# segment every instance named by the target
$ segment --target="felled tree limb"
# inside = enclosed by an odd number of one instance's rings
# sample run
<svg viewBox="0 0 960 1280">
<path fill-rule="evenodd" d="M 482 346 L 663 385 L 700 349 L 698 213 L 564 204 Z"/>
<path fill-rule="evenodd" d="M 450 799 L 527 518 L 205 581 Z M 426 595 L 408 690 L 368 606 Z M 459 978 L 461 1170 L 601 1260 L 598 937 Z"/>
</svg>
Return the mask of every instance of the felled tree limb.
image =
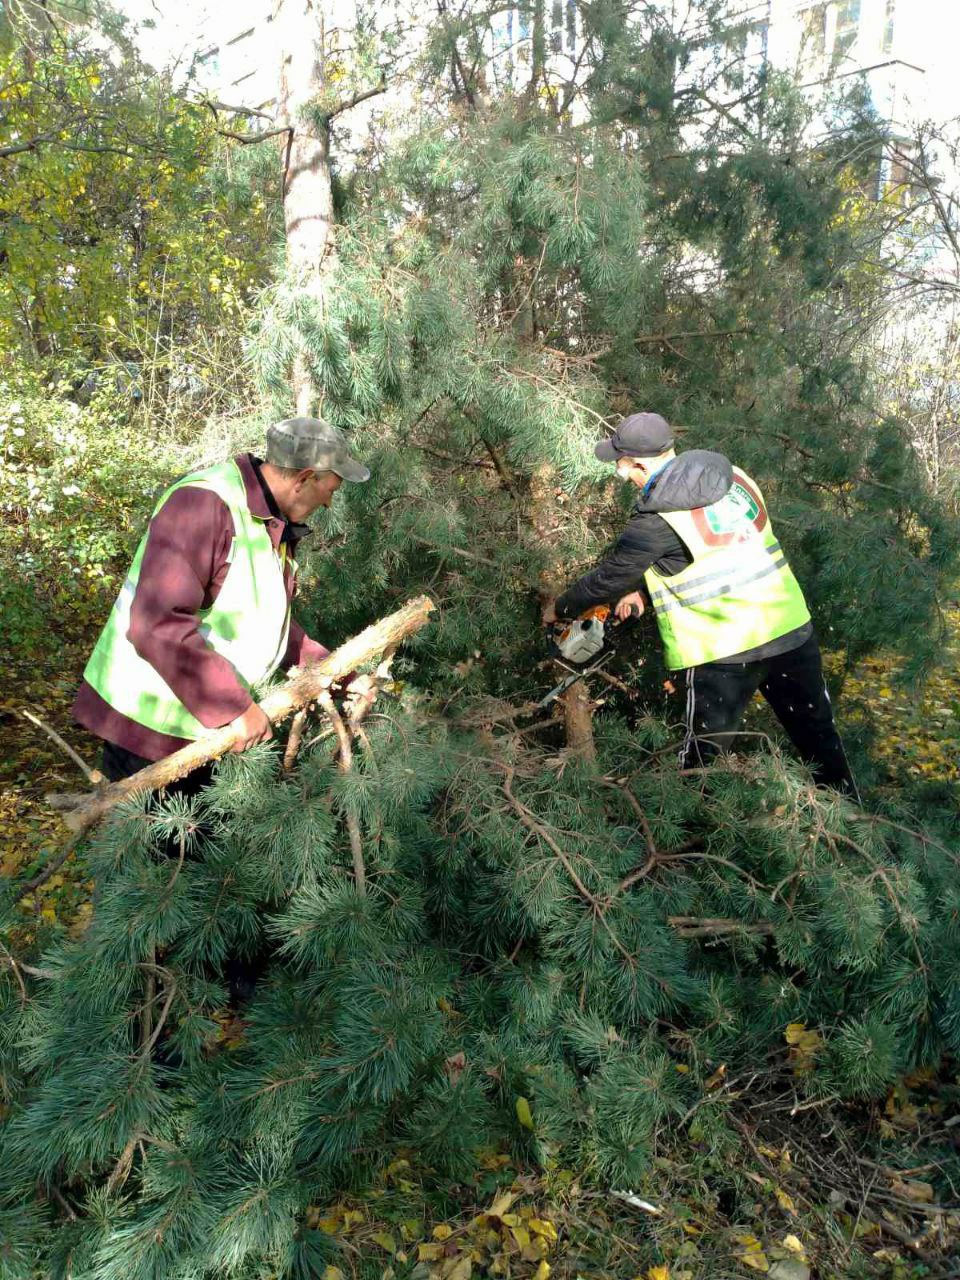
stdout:
<svg viewBox="0 0 960 1280">
<path fill-rule="evenodd" d="M 426 624 L 435 605 L 426 597 L 418 597 L 394 613 L 372 625 L 339 647 L 325 658 L 301 671 L 284 685 L 266 695 L 259 705 L 273 725 L 318 699 L 332 684 L 378 656 L 390 647 L 395 647 Z M 226 754 L 238 741 L 237 731 L 226 725 L 203 736 L 180 750 L 135 774 L 100 789 L 81 805 L 63 816 L 66 823 L 77 836 L 89 831 L 119 802 L 134 794 L 160 789 L 182 778 L 197 768 Z"/>
<path fill-rule="evenodd" d="M 100 770 L 90 768 L 74 749 L 70 747 L 58 733 L 38 717 L 25 709 L 21 709 L 21 714 L 24 718 L 47 734 L 50 738 L 77 766 L 84 774 L 91 785 L 98 785 L 106 780 Z"/>
<path fill-rule="evenodd" d="M 761 935 L 772 935 L 775 931 L 773 923 L 768 921 L 746 922 L 730 918 L 703 918 L 684 916 L 669 916 L 667 920 L 668 925 L 676 929 L 680 937 L 715 937 L 739 933 Z"/>
<path fill-rule="evenodd" d="M 305 726 L 307 714 L 307 709 L 303 708 L 295 714 L 283 760 L 282 767 L 283 773 L 288 773 L 292 770 L 301 742 Z"/>
<path fill-rule="evenodd" d="M 339 744 L 339 758 L 338 767 L 340 772 L 346 774 L 351 771 L 353 757 L 351 735 L 335 705 L 329 691 L 324 691 L 320 696 L 319 701 L 334 728 Z M 347 810 L 345 816 L 351 847 L 355 884 L 359 894 L 365 894 L 365 867 L 359 823 L 355 814 Z"/>
</svg>

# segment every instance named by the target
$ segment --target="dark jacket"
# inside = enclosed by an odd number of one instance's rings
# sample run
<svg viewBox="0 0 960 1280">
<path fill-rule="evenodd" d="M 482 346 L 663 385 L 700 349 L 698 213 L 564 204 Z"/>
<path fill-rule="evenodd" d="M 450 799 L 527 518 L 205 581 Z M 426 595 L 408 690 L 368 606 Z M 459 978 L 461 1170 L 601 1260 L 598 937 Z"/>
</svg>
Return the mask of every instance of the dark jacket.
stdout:
<svg viewBox="0 0 960 1280">
<path fill-rule="evenodd" d="M 660 513 L 666 511 L 691 510 L 716 502 L 727 493 L 733 481 L 733 466 L 725 456 L 711 451 L 691 450 L 666 463 L 649 481 L 632 508 L 629 520 L 615 545 L 598 565 L 571 585 L 555 602 L 558 618 L 575 618 L 594 605 L 614 604 L 623 596 L 639 590 L 645 595 L 644 574 L 652 565 L 665 578 L 675 575 L 692 562 L 692 554 Z M 793 650 L 813 633 L 809 622 L 798 629 L 754 649 L 722 659 L 723 663 L 739 663 L 767 658 Z"/>
</svg>

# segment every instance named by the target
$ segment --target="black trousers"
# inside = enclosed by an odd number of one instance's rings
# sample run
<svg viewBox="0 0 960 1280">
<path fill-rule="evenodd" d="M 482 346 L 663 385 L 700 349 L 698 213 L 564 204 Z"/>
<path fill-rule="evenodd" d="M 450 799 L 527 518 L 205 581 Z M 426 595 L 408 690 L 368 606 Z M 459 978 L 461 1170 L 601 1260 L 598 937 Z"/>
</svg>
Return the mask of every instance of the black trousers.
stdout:
<svg viewBox="0 0 960 1280">
<path fill-rule="evenodd" d="M 817 784 L 831 786 L 859 801 L 859 796 L 836 726 L 823 675 L 821 656 L 816 636 L 812 635 L 793 651 L 767 659 L 737 664 L 713 662 L 686 669 L 686 734 L 680 755 L 681 768 L 707 764 L 720 753 L 733 748 L 747 704 L 758 689 L 770 705 L 801 758 L 810 766 Z"/>
<path fill-rule="evenodd" d="M 104 741 L 101 756 L 101 771 L 109 781 L 113 782 L 132 775 L 154 762 L 108 741 Z M 168 794 L 175 794 L 191 797 L 196 795 L 212 781 L 212 765 L 205 765 L 195 770 L 182 779 L 168 785 L 165 789 Z"/>
<path fill-rule="evenodd" d="M 227 984 L 231 1006 L 235 1008 L 251 997 L 257 982 L 267 967 L 273 950 L 269 945 L 263 943 L 253 956 L 228 954 L 225 960 L 223 976 Z M 101 771 L 110 782 L 132 775 L 153 762 L 115 744 L 105 741 L 101 755 Z M 201 767 L 165 788 L 166 794 L 193 797 L 211 783 L 214 765 L 210 764 Z M 166 856 L 174 858 L 180 854 L 176 841 L 170 840 L 163 850 Z M 202 827 L 198 836 L 203 839 Z"/>
</svg>

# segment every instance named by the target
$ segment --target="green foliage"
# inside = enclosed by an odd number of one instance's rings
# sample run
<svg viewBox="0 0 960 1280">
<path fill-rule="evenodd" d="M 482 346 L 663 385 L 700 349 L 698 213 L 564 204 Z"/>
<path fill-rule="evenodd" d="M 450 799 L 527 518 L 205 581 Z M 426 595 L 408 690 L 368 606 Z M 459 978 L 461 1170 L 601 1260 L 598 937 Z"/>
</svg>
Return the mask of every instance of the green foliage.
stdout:
<svg viewBox="0 0 960 1280">
<path fill-rule="evenodd" d="M 398 599 L 432 581 L 446 600 L 441 626 L 425 639 L 431 680 L 451 683 L 451 668 L 473 659 L 468 686 L 502 694 L 529 665 L 533 585 L 559 586 L 594 559 L 623 517 L 591 448 L 606 421 L 637 407 L 655 408 L 680 426 L 682 447 L 718 448 L 759 479 L 826 644 L 844 649 L 849 661 L 883 646 L 908 652 L 914 675 L 937 657 L 939 602 L 956 572 L 960 543 L 956 521 L 922 481 L 907 423 L 884 414 L 862 337 L 881 310 L 881 282 L 868 264 L 875 227 L 858 200 L 880 137 L 857 94 L 836 105 L 830 137 L 815 147 L 806 143 L 813 110 L 782 77 L 745 78 L 735 114 L 713 111 L 708 72 L 688 69 L 689 49 L 656 64 L 673 67 L 675 118 L 653 104 L 662 90 L 635 88 L 648 54 L 667 35 L 656 25 L 618 22 L 605 7 L 588 6 L 582 16 L 603 36 L 583 89 L 590 122 L 576 123 L 547 101 L 506 96 L 451 128 L 425 113 L 382 165 L 357 175 L 344 197 L 335 287 L 321 300 L 292 277 L 264 292 L 250 339 L 250 358 L 276 412 L 290 411 L 289 368 L 298 355 L 306 357 L 326 415 L 350 431 L 374 467 L 374 481 L 321 520 L 324 552 L 313 561 L 319 617 L 344 631 L 383 607 L 384 590 Z M 890 581 L 910 581 L 912 591 L 890 594 Z"/>
<path fill-rule="evenodd" d="M 0 276 L 0 349 L 32 363 L 56 360 L 79 382 L 103 365 L 124 366 L 132 389 L 158 418 L 170 400 L 187 400 L 193 410 L 237 388 L 236 341 L 253 290 L 263 283 L 271 254 L 266 198 L 275 190 L 277 178 L 262 172 L 263 157 L 225 158 L 214 115 L 144 70 L 127 41 L 116 33 L 92 32 L 73 8 L 64 20 L 13 24 L 14 37 L 0 46 L 0 167 L 0 226 L 3 232 L 3 272 Z"/>
<path fill-rule="evenodd" d="M 510 1146 L 518 1160 L 565 1164 L 602 1191 L 641 1178 L 669 1130 L 726 1159 L 732 1147 L 721 1108 L 701 1105 L 718 1062 L 746 1068 L 768 1057 L 815 1098 L 876 1099 L 899 1074 L 960 1051 L 955 805 L 929 806 L 921 833 L 909 811 L 863 811 L 812 789 L 803 771 L 767 750 L 688 778 L 675 772 L 670 724 L 611 704 L 597 718 L 597 764 L 574 761 L 517 733 L 518 704 L 544 683 L 537 603 L 598 555 L 624 511 L 591 445 L 621 410 L 657 408 L 680 427 L 682 444 L 721 449 L 759 478 L 825 640 L 854 655 L 896 645 L 919 666 L 935 652 L 938 603 L 957 566 L 958 527 L 920 478 L 905 424 L 881 411 L 865 347 L 849 334 L 869 324 L 878 281 L 864 266 L 870 219 L 846 215 L 877 133 L 855 103 L 842 104 L 829 142 L 808 145 L 809 111 L 788 83 L 739 71 L 735 113 L 710 105 L 724 41 L 709 58 L 664 28 L 656 14 L 629 21 L 619 3 L 581 6 L 594 47 L 575 111 L 533 58 L 530 86 L 489 101 L 480 80 L 416 100 L 404 136 L 337 185 L 336 271 L 326 292 L 283 270 L 261 293 L 246 352 L 265 398 L 235 430 L 250 438 L 257 413 L 291 411 L 290 366 L 303 357 L 327 417 L 349 431 L 374 474 L 320 515 L 300 599 L 314 635 L 330 643 L 424 589 L 438 597 L 437 618 L 395 662 L 403 693 L 371 717 L 349 777 L 336 769 L 328 740 L 313 742 L 289 775 L 268 746 L 222 761 L 212 788 L 189 805 L 142 799 L 124 804 L 84 851 L 99 891 L 91 927 L 79 940 L 56 936 L 26 972 L 0 966 L 0 1225 L 4 1274 L 147 1278 L 318 1274 L 331 1254 L 306 1210 L 346 1187 L 368 1187 L 395 1157 L 415 1151 L 432 1176 L 467 1177 L 480 1147 Z M 38 174 L 79 200 L 50 205 L 52 249 L 21 243 L 48 305 L 17 276 L 0 322 L 46 359 L 70 341 L 80 300 L 97 322 L 77 340 L 77 370 L 117 363 L 130 376 L 74 411 L 79 388 L 9 379 L 4 392 L 4 628 L 15 645 L 40 629 L 13 567 L 66 591 L 57 612 L 78 603 L 66 575 L 110 588 L 169 459 L 135 435 L 164 417 L 142 354 L 157 335 L 157 382 L 169 388 L 183 345 L 220 333 L 220 369 L 231 363 L 245 289 L 263 276 L 263 238 L 249 254 L 262 159 L 213 164 L 209 121 L 169 97 L 158 101 L 149 176 L 132 116 L 133 154 L 106 160 L 44 147 L 26 153 L 8 199 L 17 235 Z M 137 106 L 88 75 L 89 57 L 44 50 L 59 102 L 77 103 L 87 128 L 102 88 L 114 114 Z M 427 73 L 484 48 L 486 14 L 466 14 L 429 41 Z M 232 966 L 255 955 L 268 965 L 240 1020 L 224 1017 Z M 113 194 L 94 245 L 83 191 L 95 175 Z M 368 878 L 361 893 L 343 828 L 347 814 L 358 822 Z M 54 110 L 17 78 L 18 111 Z"/>
<path fill-rule="evenodd" d="M 224 761 L 209 792 L 191 803 L 132 801 L 93 840 L 89 854 L 101 888 L 93 921 L 81 940 L 60 939 L 41 960 L 24 1010 L 8 968 L 0 984 L 12 1006 L 0 1048 L 9 1112 L 0 1130 L 0 1194 L 8 1204 L 30 1202 L 35 1184 L 59 1187 L 77 1211 L 76 1247 L 93 1274 L 164 1277 L 192 1270 L 244 1277 L 251 1267 L 301 1267 L 328 1254 L 306 1225 L 308 1206 L 342 1188 L 364 1185 L 410 1149 L 438 1176 L 467 1176 L 480 1149 L 507 1143 L 527 1159 L 563 1163 L 602 1188 L 638 1184 L 668 1131 L 725 1149 L 723 1121 L 696 1106 L 717 1061 L 737 1073 L 771 1056 L 792 1069 L 791 1024 L 819 1028 L 796 1077 L 797 1087 L 856 1099 L 881 1096 L 901 1072 L 932 1064 L 946 1047 L 956 1052 L 956 1020 L 933 971 L 960 965 L 960 940 L 941 907 L 955 881 L 956 815 L 914 834 L 905 815 L 874 815 L 813 792 L 800 772 L 773 756 L 733 761 L 695 780 L 652 758 L 621 783 L 623 728 L 611 717 L 600 723 L 598 768 L 555 772 L 551 755 L 518 748 L 510 736 L 438 733 L 435 718 L 409 709 L 372 718 L 354 776 L 339 779 L 336 804 L 360 815 L 368 891 L 353 884 L 351 852 L 340 825 L 305 829 L 281 818 L 293 793 L 308 805 L 330 773 L 330 745 L 310 747 L 293 779 L 280 780 L 276 748 Z M 222 1027 L 224 962 L 257 944 L 271 959 L 237 1030 Z M 61 1247 L 46 1212 L 19 1221 L 12 1259 Z"/>
<path fill-rule="evenodd" d="M 130 553 L 170 462 L 160 454 L 146 455 L 133 436 L 136 430 L 124 394 L 108 383 L 82 408 L 63 394 L 70 386 L 55 371 L 45 376 L 21 371 L 15 381 L 0 377 L 0 642 L 6 649 L 38 652 L 56 643 L 67 617 L 75 635 L 102 618 L 126 569 Z"/>
</svg>

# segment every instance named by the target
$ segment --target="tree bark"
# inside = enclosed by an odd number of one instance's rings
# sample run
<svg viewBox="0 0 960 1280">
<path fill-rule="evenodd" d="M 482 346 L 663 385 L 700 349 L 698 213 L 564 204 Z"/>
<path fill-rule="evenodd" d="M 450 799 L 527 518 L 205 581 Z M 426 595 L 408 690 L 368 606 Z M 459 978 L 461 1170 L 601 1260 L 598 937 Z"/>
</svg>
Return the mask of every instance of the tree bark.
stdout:
<svg viewBox="0 0 960 1280">
<path fill-rule="evenodd" d="M 567 746 L 571 753 L 585 760 L 595 760 L 596 752 L 592 724 L 594 706 L 584 680 L 580 680 L 561 695 L 559 701 L 562 706 Z M 542 545 L 550 545 L 555 541 L 554 518 L 558 508 L 555 498 L 555 476 L 551 464 L 543 464 L 532 477 L 530 494 L 532 523 Z M 561 566 L 552 566 L 540 575 L 540 588 L 542 601 L 553 599 L 564 589 Z"/>
<path fill-rule="evenodd" d="M 426 597 L 418 597 L 393 614 L 371 626 L 339 647 L 324 659 L 306 668 L 281 687 L 268 693 L 259 704 L 272 724 L 279 723 L 294 712 L 318 700 L 330 685 L 400 643 L 427 623 L 435 605 Z M 180 750 L 131 776 L 100 789 L 74 810 L 64 815 L 65 824 L 78 836 L 90 830 L 119 802 L 134 794 L 159 789 L 185 776 L 198 767 L 219 758 L 231 749 L 238 739 L 237 730 L 224 726 L 191 743 Z"/>
<path fill-rule="evenodd" d="M 322 11 L 312 0 L 277 0 L 274 16 L 280 36 L 281 60 L 278 123 L 287 130 L 283 150 L 283 209 L 288 268 L 308 293 L 322 299 L 326 260 L 330 249 L 333 214 L 329 118 L 319 110 L 319 99 L 324 83 L 324 27 Z M 318 395 L 305 354 L 301 352 L 294 361 L 291 373 L 297 416 L 310 416 L 316 411 Z"/>
</svg>

